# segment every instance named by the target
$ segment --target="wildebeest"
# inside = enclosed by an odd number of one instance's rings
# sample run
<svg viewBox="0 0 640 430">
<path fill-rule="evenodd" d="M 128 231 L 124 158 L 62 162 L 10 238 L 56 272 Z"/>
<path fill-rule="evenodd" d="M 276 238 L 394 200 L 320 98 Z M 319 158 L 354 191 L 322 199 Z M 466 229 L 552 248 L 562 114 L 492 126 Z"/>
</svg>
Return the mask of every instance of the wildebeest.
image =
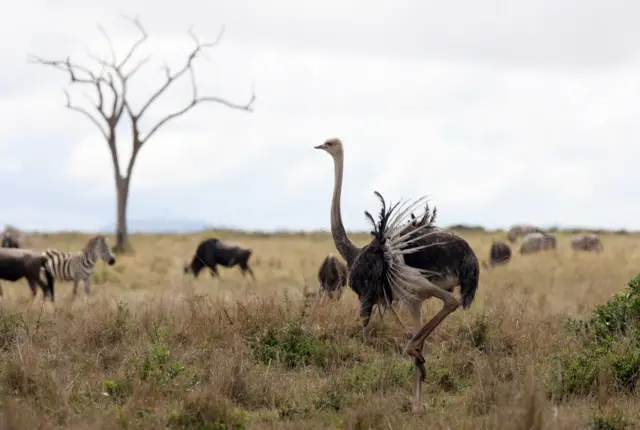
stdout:
<svg viewBox="0 0 640 430">
<path fill-rule="evenodd" d="M 326 294 L 329 298 L 333 298 L 335 293 L 336 299 L 340 299 L 347 281 L 347 266 L 333 254 L 329 253 L 321 264 L 318 274 L 318 278 L 320 285 L 320 296 Z"/>
<path fill-rule="evenodd" d="M 510 242 L 513 243 L 521 236 L 523 237 L 527 235 L 527 234 L 539 232 L 542 233 L 542 230 L 534 226 L 525 224 L 518 224 L 520 225 L 515 225 L 510 228 L 507 234 L 507 237 Z"/>
<path fill-rule="evenodd" d="M 43 254 L 29 250 L 22 249 L 2 248 L 0 251 L 0 279 L 14 282 L 24 277 L 26 278 L 34 298 L 37 292 L 37 284 L 41 287 L 44 297 L 49 295 L 52 301 L 54 300 L 53 276 L 45 269 L 46 258 Z M 46 285 L 40 277 L 41 270 L 44 274 L 48 283 Z M 0 297 L 4 294 L 0 285 Z"/>
<path fill-rule="evenodd" d="M 201 242 L 198 246 L 195 254 L 190 264 L 185 265 L 184 270 L 185 274 L 192 273 L 196 278 L 203 268 L 208 267 L 211 271 L 213 277 L 220 277 L 216 266 L 219 265 L 230 268 L 237 264 L 245 276 L 248 272 L 254 280 L 255 277 L 251 269 L 248 265 L 248 261 L 252 253 L 251 249 L 244 248 L 235 244 L 225 243 L 216 238 L 209 238 Z"/>
<path fill-rule="evenodd" d="M 490 263 L 483 262 L 484 267 L 487 268 L 497 265 L 505 263 L 509 261 L 512 255 L 512 251 L 508 244 L 502 241 L 494 241 L 490 249 Z"/>
<path fill-rule="evenodd" d="M 580 234 L 573 237 L 571 243 L 571 247 L 576 251 L 588 251 L 586 252 L 594 251 L 600 253 L 603 249 L 601 240 L 599 236 L 593 233 L 583 233 L 585 234 Z"/>
<path fill-rule="evenodd" d="M 551 234 L 542 232 L 534 232 L 526 235 L 523 240 L 520 250 L 520 254 L 527 254 L 541 251 L 543 250 L 556 249 L 557 243 L 555 236 Z"/>
</svg>

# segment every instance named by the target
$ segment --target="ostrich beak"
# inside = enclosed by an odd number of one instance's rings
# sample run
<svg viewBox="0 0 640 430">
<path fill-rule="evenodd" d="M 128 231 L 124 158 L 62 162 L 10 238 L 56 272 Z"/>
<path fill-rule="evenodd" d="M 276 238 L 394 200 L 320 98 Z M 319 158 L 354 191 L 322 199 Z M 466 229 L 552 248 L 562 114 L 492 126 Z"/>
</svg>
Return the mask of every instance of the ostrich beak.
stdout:
<svg viewBox="0 0 640 430">
<path fill-rule="evenodd" d="M 320 145 L 313 147 L 316 149 L 326 149 L 326 144 L 322 144 Z"/>
</svg>

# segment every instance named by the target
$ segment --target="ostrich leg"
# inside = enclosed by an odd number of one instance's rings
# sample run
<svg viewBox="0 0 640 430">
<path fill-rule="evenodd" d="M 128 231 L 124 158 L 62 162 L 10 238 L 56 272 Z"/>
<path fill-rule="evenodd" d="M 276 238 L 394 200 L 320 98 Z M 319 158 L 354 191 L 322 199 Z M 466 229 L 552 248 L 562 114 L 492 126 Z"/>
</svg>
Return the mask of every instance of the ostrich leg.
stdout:
<svg viewBox="0 0 640 430">
<path fill-rule="evenodd" d="M 360 317 L 362 325 L 362 330 L 363 342 L 366 343 L 368 342 L 368 325 L 370 321 L 371 316 L 373 307 L 373 305 L 361 304 Z"/>
<path fill-rule="evenodd" d="M 430 283 L 429 293 L 443 301 L 443 308 L 417 332 L 409 342 L 405 349 L 405 353 L 412 357 L 416 367 L 415 376 L 415 388 L 413 406 L 413 411 L 418 412 L 421 406 L 421 395 L 422 383 L 426 377 L 425 360 L 422 351 L 425 341 L 432 332 L 449 314 L 453 312 L 459 307 L 459 303 L 453 294 Z"/>
</svg>

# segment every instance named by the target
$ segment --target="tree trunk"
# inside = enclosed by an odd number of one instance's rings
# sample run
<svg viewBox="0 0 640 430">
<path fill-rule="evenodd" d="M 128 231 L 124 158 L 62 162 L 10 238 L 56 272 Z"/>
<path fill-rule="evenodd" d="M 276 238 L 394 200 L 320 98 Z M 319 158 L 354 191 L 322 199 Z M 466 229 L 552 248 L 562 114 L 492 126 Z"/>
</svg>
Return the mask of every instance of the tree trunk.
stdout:
<svg viewBox="0 0 640 430">
<path fill-rule="evenodd" d="M 128 238 L 127 221 L 127 207 L 129 190 L 130 178 L 123 178 L 121 177 L 116 179 L 117 209 L 116 241 L 115 245 L 113 248 L 113 252 L 118 253 L 123 253 L 132 252 L 133 250 Z"/>
</svg>

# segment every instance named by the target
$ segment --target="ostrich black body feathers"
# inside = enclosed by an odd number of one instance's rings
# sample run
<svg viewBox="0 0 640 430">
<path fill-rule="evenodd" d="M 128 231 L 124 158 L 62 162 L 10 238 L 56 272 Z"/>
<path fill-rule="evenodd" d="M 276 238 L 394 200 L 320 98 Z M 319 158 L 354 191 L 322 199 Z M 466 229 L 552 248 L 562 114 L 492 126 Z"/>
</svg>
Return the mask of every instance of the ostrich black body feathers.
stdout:
<svg viewBox="0 0 640 430">
<path fill-rule="evenodd" d="M 437 212 L 435 207 L 432 212 L 425 202 L 423 216 L 416 218 L 412 210 L 421 205 L 425 198 L 410 202 L 388 205 L 378 191 L 374 193 L 383 204 L 376 222 L 369 212 L 364 213 L 373 226 L 371 242 L 362 249 L 349 267 L 349 285 L 359 297 L 361 305 L 361 317 L 368 319 L 374 305 L 385 307 L 400 299 L 409 303 L 420 302 L 429 296 L 422 292 L 417 277 L 426 279 L 437 286 L 451 292 L 456 285 L 460 285 L 462 306 L 466 309 L 470 306 L 475 296 L 479 280 L 479 265 L 476 255 L 465 240 L 449 232 L 442 231 L 434 225 Z"/>
</svg>

